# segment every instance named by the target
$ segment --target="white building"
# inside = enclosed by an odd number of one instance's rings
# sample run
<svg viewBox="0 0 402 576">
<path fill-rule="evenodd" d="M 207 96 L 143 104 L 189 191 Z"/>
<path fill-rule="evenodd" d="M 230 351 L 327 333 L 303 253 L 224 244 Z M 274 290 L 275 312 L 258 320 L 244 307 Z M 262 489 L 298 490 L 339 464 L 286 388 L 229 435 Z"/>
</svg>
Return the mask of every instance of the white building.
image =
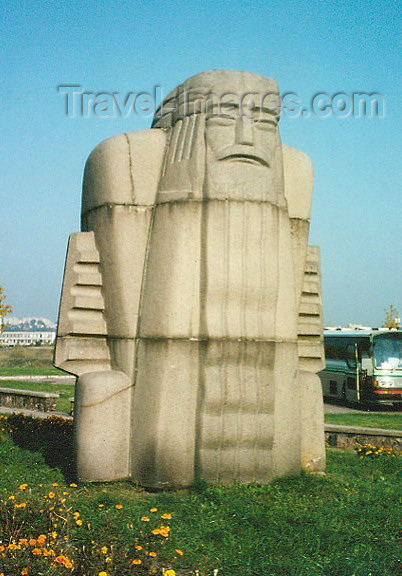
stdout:
<svg viewBox="0 0 402 576">
<path fill-rule="evenodd" d="M 56 333 L 55 331 L 30 331 L 32 332 L 25 331 L 13 332 L 4 332 L 0 334 L 0 346 L 15 346 L 19 345 L 21 346 L 44 345 L 52 345 L 55 339 Z"/>
</svg>

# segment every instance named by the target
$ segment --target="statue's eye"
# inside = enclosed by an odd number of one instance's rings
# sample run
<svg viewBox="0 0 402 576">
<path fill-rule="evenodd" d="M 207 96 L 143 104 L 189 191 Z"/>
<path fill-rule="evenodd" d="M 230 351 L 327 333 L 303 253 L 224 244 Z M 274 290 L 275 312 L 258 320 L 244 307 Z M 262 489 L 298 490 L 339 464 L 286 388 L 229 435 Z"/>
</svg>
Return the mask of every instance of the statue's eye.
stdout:
<svg viewBox="0 0 402 576">
<path fill-rule="evenodd" d="M 270 120 L 263 118 L 255 117 L 254 122 L 255 127 L 268 131 L 273 132 L 277 131 L 276 130 L 276 124 Z"/>
<path fill-rule="evenodd" d="M 211 115 L 213 116 L 208 116 L 206 120 L 207 125 L 212 126 L 231 126 L 234 122 L 235 121 L 234 117 L 232 117 L 228 115 Z"/>
</svg>

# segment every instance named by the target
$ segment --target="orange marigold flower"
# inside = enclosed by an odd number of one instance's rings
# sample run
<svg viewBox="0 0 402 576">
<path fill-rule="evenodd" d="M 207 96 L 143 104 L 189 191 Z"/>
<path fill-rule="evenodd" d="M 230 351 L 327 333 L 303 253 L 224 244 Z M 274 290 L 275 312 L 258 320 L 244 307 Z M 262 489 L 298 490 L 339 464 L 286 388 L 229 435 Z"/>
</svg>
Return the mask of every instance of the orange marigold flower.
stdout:
<svg viewBox="0 0 402 576">
<path fill-rule="evenodd" d="M 178 555 L 182 555 L 184 554 L 182 550 L 178 549 L 175 550 L 175 551 Z"/>
<path fill-rule="evenodd" d="M 27 546 L 28 544 L 28 540 L 25 538 L 21 538 L 18 543 L 23 546 Z"/>
<path fill-rule="evenodd" d="M 24 483 L 25 484 L 21 484 L 19 487 L 20 490 L 25 490 L 28 486 L 28 484 Z"/>
<path fill-rule="evenodd" d="M 62 555 L 55 558 L 55 562 L 63 565 L 67 568 L 72 568 L 73 565 L 72 564 L 70 560 L 65 556 Z"/>
<path fill-rule="evenodd" d="M 55 497 L 55 493 L 53 492 L 49 492 L 48 495 L 49 498 L 52 499 Z"/>
<path fill-rule="evenodd" d="M 37 538 L 37 542 L 39 546 L 40 545 L 44 544 L 47 538 L 46 535 L 42 534 Z"/>
<path fill-rule="evenodd" d="M 21 572 L 21 574 L 20 572 L 21 576 L 26 576 L 28 573 L 28 568 L 24 568 Z"/>
<path fill-rule="evenodd" d="M 16 503 L 15 508 L 25 508 L 27 504 L 24 501 L 23 503 L 17 504 Z"/>
<path fill-rule="evenodd" d="M 11 543 L 6 547 L 10 550 L 13 550 L 20 549 L 20 546 L 13 543 Z"/>
<path fill-rule="evenodd" d="M 53 549 L 44 549 L 43 552 L 43 556 L 55 556 L 55 553 Z"/>
<path fill-rule="evenodd" d="M 142 546 L 138 545 L 134 547 L 136 548 L 135 549 L 139 551 L 142 550 Z"/>
<path fill-rule="evenodd" d="M 137 565 L 139 565 L 143 562 L 139 559 L 134 559 L 132 562 L 132 564 Z"/>
<path fill-rule="evenodd" d="M 75 488 L 76 486 L 77 488 L 77 484 L 73 483 L 71 483 L 70 486 L 71 487 Z"/>
<path fill-rule="evenodd" d="M 40 555 L 42 554 L 42 550 L 39 548 L 35 548 L 32 550 L 32 554 L 36 555 Z"/>
<path fill-rule="evenodd" d="M 36 540 L 34 539 L 30 539 L 29 541 L 29 545 L 32 546 L 36 546 Z"/>
<path fill-rule="evenodd" d="M 124 507 L 120 504 L 118 504 L 114 507 L 116 507 L 116 509 L 121 509 Z"/>
<path fill-rule="evenodd" d="M 59 486 L 59 484 L 57 483 L 52 483 L 52 486 L 55 487 Z"/>
<path fill-rule="evenodd" d="M 151 507 L 150 512 L 157 512 L 157 508 L 155 507 L 153 508 L 152 509 Z"/>
<path fill-rule="evenodd" d="M 149 556 L 152 557 L 156 557 L 157 555 L 157 553 L 155 552 L 149 552 Z"/>
<path fill-rule="evenodd" d="M 172 516 L 171 514 L 164 513 L 166 514 L 162 514 L 161 517 L 163 519 L 165 519 L 169 520 L 173 517 Z"/>
<path fill-rule="evenodd" d="M 145 516 L 143 516 L 142 518 L 141 516 L 141 521 L 145 522 L 149 522 L 150 521 L 149 517 Z"/>
</svg>

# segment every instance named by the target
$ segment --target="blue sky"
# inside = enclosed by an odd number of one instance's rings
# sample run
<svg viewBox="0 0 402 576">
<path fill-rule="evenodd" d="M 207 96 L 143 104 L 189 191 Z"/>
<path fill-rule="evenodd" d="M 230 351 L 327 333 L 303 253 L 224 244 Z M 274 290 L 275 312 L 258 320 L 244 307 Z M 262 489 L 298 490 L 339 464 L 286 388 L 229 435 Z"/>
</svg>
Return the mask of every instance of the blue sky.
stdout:
<svg viewBox="0 0 402 576">
<path fill-rule="evenodd" d="M 330 324 L 360 323 L 377 326 L 384 317 L 383 309 L 392 303 L 402 312 L 401 123 L 401 13 L 399 1 L 256 1 L 234 0 L 194 2 L 120 1 L 11 2 L 0 0 L 2 33 L 0 43 L 3 77 L 1 84 L 1 154 L 0 279 L 16 316 L 43 316 L 56 320 L 68 234 L 79 230 L 82 171 L 88 154 L 101 140 L 118 133 L 150 127 L 150 119 L 138 116 L 103 118 L 96 115 L 67 117 L 65 96 L 57 90 L 59 85 L 80 85 L 85 92 L 102 93 L 150 92 L 159 84 L 164 95 L 189 76 L 208 69 L 223 68 L 246 70 L 277 79 L 281 93 L 295 92 L 307 106 L 315 94 L 378 92 L 385 98 L 385 117 L 283 117 L 280 123 L 283 142 L 307 152 L 315 167 L 315 187 L 310 242 L 321 246 L 325 323 Z"/>
</svg>

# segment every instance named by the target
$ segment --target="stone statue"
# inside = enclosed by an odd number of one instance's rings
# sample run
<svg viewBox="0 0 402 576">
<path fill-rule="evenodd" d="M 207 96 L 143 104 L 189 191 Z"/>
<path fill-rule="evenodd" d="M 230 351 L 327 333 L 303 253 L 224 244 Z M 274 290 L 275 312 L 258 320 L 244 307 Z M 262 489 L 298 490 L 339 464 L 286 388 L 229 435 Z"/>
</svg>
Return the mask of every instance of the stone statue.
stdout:
<svg viewBox="0 0 402 576">
<path fill-rule="evenodd" d="M 267 482 L 277 476 L 298 473 L 301 468 L 318 471 L 325 468 L 322 392 L 317 372 L 323 368 L 322 319 L 319 249 L 307 245 L 313 182 L 311 161 L 302 153 L 281 144 L 278 128 L 280 102 L 277 84 L 271 79 L 241 71 L 215 70 L 193 76 L 169 94 L 155 115 L 152 129 L 117 136 L 103 142 L 90 154 L 84 173 L 81 232 L 70 237 L 59 316 L 55 365 L 78 376 L 75 397 L 75 439 L 78 477 L 86 481 L 104 481 L 129 478 L 143 486 L 157 488 L 191 485 L 197 477 L 212 481 Z"/>
</svg>

